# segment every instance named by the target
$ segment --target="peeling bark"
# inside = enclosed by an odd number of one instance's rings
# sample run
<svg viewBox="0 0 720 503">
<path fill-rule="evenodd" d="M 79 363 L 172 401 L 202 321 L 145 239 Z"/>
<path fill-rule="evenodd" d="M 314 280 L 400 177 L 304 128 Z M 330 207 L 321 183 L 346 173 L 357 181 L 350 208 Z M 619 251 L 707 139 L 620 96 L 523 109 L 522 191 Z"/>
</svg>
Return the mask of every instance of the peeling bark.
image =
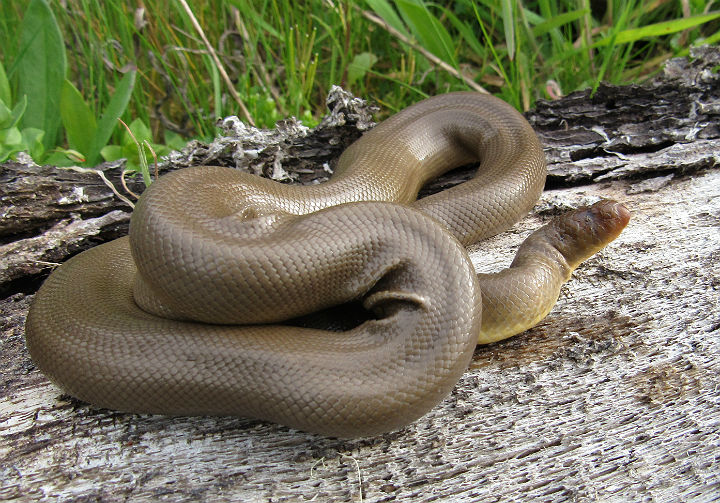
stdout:
<svg viewBox="0 0 720 503">
<path fill-rule="evenodd" d="M 31 296 L 20 291 L 0 302 L 2 317 L 0 417 L 0 498 L 18 501 L 361 501 L 399 501 L 713 501 L 720 492 L 720 303 L 720 172 L 717 154 L 720 150 L 718 76 L 706 70 L 718 64 L 718 51 L 707 50 L 696 62 L 671 61 L 667 73 L 681 71 L 650 87 L 605 88 L 590 98 L 583 92 L 539 107 L 529 115 L 545 144 L 553 175 L 538 207 L 512 230 L 476 247 L 471 255 L 479 272 L 507 266 L 519 241 L 557 212 L 607 196 L 627 203 L 634 215 L 622 237 L 578 269 L 551 314 L 536 328 L 503 342 L 477 348 L 471 366 L 449 397 L 422 419 L 396 433 L 354 441 L 328 439 L 261 422 L 237 418 L 174 418 L 101 411 L 63 395 L 35 369 L 24 347 L 23 322 Z M 6 287 L 45 272 L 35 261 L 57 261 L 104 237 L 101 229 L 121 225 L 126 216 L 122 205 L 108 200 L 106 208 L 84 211 L 80 201 L 68 213 L 58 204 L 42 219 L 28 210 L 29 231 L 4 231 L 5 241 L 0 270 Z M 280 142 L 254 157 L 268 174 L 279 155 L 284 172 L 293 173 Z M 226 145 L 223 155 L 256 162 Z M 453 183 L 467 175 L 461 169 L 446 180 Z M 57 255 L 44 255 L 43 239 Z M 91 186 L 100 193 L 105 185 L 96 179 Z M 25 262 L 20 249 L 35 250 Z M 56 194 L 74 193 L 70 183 Z M 2 204 L 13 196 L 5 189 Z"/>
</svg>

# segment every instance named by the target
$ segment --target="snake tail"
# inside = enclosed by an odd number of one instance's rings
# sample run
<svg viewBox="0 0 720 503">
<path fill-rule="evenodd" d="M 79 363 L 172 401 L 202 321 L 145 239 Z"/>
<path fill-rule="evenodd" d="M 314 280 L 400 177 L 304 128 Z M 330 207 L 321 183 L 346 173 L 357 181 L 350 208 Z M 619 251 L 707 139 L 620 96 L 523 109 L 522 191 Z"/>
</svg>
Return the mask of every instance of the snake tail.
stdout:
<svg viewBox="0 0 720 503">
<path fill-rule="evenodd" d="M 622 231 L 630 220 L 630 212 L 624 205 L 611 200 L 602 200 L 590 206 L 579 208 L 556 217 L 547 224 L 535 231 L 521 244 L 510 267 L 499 272 L 478 275 L 483 302 L 482 323 L 478 343 L 483 344 L 494 342 L 520 333 L 530 328 L 546 317 L 558 299 L 562 285 L 569 280 L 574 269 L 587 259 L 613 241 Z"/>
</svg>

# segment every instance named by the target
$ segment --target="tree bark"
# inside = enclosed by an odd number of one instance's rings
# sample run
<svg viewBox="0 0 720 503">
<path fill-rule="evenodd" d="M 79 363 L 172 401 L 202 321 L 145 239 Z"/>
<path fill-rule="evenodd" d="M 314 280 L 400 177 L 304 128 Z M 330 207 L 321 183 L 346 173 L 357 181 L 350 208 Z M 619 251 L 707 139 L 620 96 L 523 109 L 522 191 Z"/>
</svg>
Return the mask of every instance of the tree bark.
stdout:
<svg viewBox="0 0 720 503">
<path fill-rule="evenodd" d="M 649 86 L 601 86 L 594 95 L 584 91 L 553 102 L 541 102 L 528 116 L 546 147 L 550 174 L 547 188 L 535 210 L 511 231 L 472 248 L 472 258 L 479 272 L 507 266 L 520 240 L 557 212 L 608 196 L 626 203 L 634 216 L 618 240 L 582 265 L 565 288 L 555 309 L 539 326 L 509 340 L 478 348 L 468 370 L 449 397 L 420 420 L 398 432 L 374 438 L 349 441 L 329 439 L 243 418 L 172 417 L 126 414 L 94 408 L 65 396 L 36 370 L 25 349 L 23 326 L 32 291 L 56 261 L 125 231 L 129 210 L 96 175 L 11 162 L 1 166 L 0 284 L 7 296 L 0 304 L 2 314 L 0 414 L 0 499 L 18 501 L 496 501 L 714 501 L 720 493 L 720 306 L 717 299 L 720 288 L 720 103 L 719 50 L 701 49 L 692 60 L 671 60 L 661 80 Z M 161 170 L 197 163 L 223 164 L 304 182 L 327 175 L 325 167 L 370 123 L 367 106 L 339 92 L 334 111 L 317 130 L 306 130 L 291 120 L 274 132 L 251 131 L 228 119 L 228 136 L 210 145 L 194 145 L 173 157 Z M 472 169 L 457 170 L 431 186 L 430 192 L 466 179 Z M 107 165 L 107 179 L 120 186 Z"/>
</svg>

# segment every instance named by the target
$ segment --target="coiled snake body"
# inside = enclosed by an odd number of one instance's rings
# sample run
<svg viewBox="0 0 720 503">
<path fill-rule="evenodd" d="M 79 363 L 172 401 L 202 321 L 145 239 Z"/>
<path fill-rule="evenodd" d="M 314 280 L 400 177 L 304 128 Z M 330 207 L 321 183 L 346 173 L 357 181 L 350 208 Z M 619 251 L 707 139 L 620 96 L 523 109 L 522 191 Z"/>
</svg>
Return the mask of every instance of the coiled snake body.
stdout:
<svg viewBox="0 0 720 503">
<path fill-rule="evenodd" d="M 44 374 L 72 395 L 97 405 L 120 410 L 169 414 L 233 414 L 254 417 L 333 436 L 363 436 L 396 429 L 420 417 L 448 394 L 468 365 L 476 343 L 500 339 L 529 328 L 548 313 L 573 268 L 620 233 L 630 215 L 620 204 L 607 202 L 567 215 L 536 232 L 523 244 L 512 267 L 495 275 L 476 275 L 463 246 L 507 228 L 530 210 L 542 191 L 545 175 L 544 155 L 536 136 L 524 118 L 502 100 L 474 93 L 452 93 L 419 102 L 377 126 L 343 152 L 331 181 L 313 186 L 288 186 L 223 167 L 188 168 L 160 177 L 141 197 L 131 219 L 130 235 L 82 253 L 55 270 L 37 294 L 27 319 L 26 334 L 30 354 Z M 449 169 L 475 161 L 481 163 L 476 178 L 449 190 L 415 201 L 421 185 Z M 358 302 L 371 313 L 359 324 L 341 331 L 322 329 L 311 313 Z M 286 321 L 303 317 L 312 320 L 301 327 Z"/>
</svg>

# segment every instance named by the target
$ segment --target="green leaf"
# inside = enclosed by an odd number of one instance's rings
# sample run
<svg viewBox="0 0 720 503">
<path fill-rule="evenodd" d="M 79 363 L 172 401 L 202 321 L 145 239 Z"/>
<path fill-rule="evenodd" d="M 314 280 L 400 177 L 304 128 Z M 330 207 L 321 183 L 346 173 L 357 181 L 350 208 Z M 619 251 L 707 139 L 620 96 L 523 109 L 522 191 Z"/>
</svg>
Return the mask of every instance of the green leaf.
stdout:
<svg viewBox="0 0 720 503">
<path fill-rule="evenodd" d="M 366 0 L 366 3 L 389 25 L 407 38 L 411 38 L 410 34 L 407 31 L 404 24 L 393 8 L 387 0 Z"/>
<path fill-rule="evenodd" d="M 114 161 L 120 159 L 124 157 L 123 152 L 123 148 L 118 145 L 107 145 L 101 149 L 100 153 L 106 161 Z"/>
<path fill-rule="evenodd" d="M 421 43 L 423 47 L 448 64 L 457 67 L 454 52 L 454 45 L 449 34 L 442 24 L 427 8 L 421 0 L 396 0 L 396 4 L 408 26 L 417 40 Z"/>
<path fill-rule="evenodd" d="M 165 133 L 165 143 L 170 150 L 179 150 L 185 147 L 187 143 L 182 136 L 175 132 L 167 130 Z"/>
<path fill-rule="evenodd" d="M 9 152 L 8 155 L 25 149 L 22 140 L 22 135 L 17 127 L 0 130 L 0 145 Z"/>
<path fill-rule="evenodd" d="M 15 146 L 20 144 L 22 140 L 22 135 L 17 127 L 13 127 L 0 131 L 0 144 Z"/>
<path fill-rule="evenodd" d="M 46 150 L 56 146 L 59 140 L 61 128 L 60 107 L 60 98 L 66 71 L 66 58 L 62 36 L 55 18 L 46 0 L 31 0 L 21 23 L 19 58 L 17 62 L 18 86 L 18 95 L 28 96 L 28 106 L 22 122 L 23 127 L 32 127 L 45 131 L 44 142 Z"/>
<path fill-rule="evenodd" d="M 608 37 L 594 44 L 593 47 L 599 47 L 614 43 L 615 45 L 632 42 L 645 38 L 662 36 L 692 28 L 716 19 L 720 17 L 720 12 L 716 12 L 709 14 L 696 16 L 669 21 L 657 23 L 638 28 L 629 29 L 618 32 L 615 37 Z"/>
<path fill-rule="evenodd" d="M 506 46 L 507 48 L 508 58 L 512 61 L 515 55 L 515 18 L 512 0 L 501 0 L 502 14 Z"/>
<path fill-rule="evenodd" d="M 27 109 L 28 102 L 27 97 L 23 95 L 23 96 L 13 109 L 12 114 L 12 121 L 11 126 L 15 126 L 19 123 Z"/>
<path fill-rule="evenodd" d="M 94 115 L 80 93 L 74 85 L 69 81 L 65 80 L 62 91 L 61 97 L 60 108 L 62 120 L 70 147 L 86 155 L 90 150 L 97 127 Z"/>
<path fill-rule="evenodd" d="M 128 169 L 135 169 L 141 171 L 137 167 L 139 163 L 140 158 L 138 145 L 133 143 L 124 143 L 121 146 L 122 155 L 119 157 L 127 159 L 128 163 Z M 129 136 L 124 137 L 129 139 Z"/>
<path fill-rule="evenodd" d="M 43 139 L 45 132 L 36 128 L 26 128 L 22 130 L 22 141 L 30 156 L 34 159 L 38 159 L 42 158 L 45 152 L 43 141 Z"/>
<path fill-rule="evenodd" d="M 44 159 L 43 163 L 49 164 L 55 166 L 64 166 L 62 167 L 77 165 L 78 163 L 77 161 L 73 160 L 67 155 L 66 151 L 61 149 L 57 149 L 48 154 Z"/>
<path fill-rule="evenodd" d="M 12 153 L 12 149 L 4 147 L 2 143 L 0 141 L 0 162 L 4 162 L 5 161 L 9 158 Z"/>
<path fill-rule="evenodd" d="M 11 127 L 11 122 L 12 112 L 4 103 L 0 102 L 0 129 L 4 129 L 10 127 Z"/>
<path fill-rule="evenodd" d="M 114 128 L 118 125 L 118 120 L 122 115 L 127 107 L 135 84 L 136 71 L 134 70 L 127 73 L 120 81 L 106 109 L 98 123 L 95 135 L 92 141 L 91 146 L 87 152 L 87 159 L 86 164 L 92 166 L 98 163 L 101 154 L 101 150 L 106 146 L 112 135 Z"/>
<path fill-rule="evenodd" d="M 378 57 L 369 52 L 363 52 L 363 53 L 356 55 L 348 66 L 348 72 L 347 77 L 348 85 L 352 86 L 354 82 L 364 77 L 373 65 L 378 61 Z"/>
<path fill-rule="evenodd" d="M 3 64 L 0 61 L 0 103 L 4 103 L 7 107 L 11 106 L 11 101 L 12 101 L 9 83 L 6 74 Z"/>
<path fill-rule="evenodd" d="M 22 117 L 26 108 L 27 100 L 24 95 L 11 112 L 3 103 L 0 103 L 0 128 L 9 128 L 17 126 L 18 123 Z"/>
<path fill-rule="evenodd" d="M 123 146 L 130 145 L 136 148 L 136 142 L 142 144 L 146 139 L 149 143 L 152 139 L 151 132 L 148 126 L 139 118 L 137 118 L 128 126 L 134 137 L 134 139 L 126 132 L 123 142 Z"/>
</svg>

